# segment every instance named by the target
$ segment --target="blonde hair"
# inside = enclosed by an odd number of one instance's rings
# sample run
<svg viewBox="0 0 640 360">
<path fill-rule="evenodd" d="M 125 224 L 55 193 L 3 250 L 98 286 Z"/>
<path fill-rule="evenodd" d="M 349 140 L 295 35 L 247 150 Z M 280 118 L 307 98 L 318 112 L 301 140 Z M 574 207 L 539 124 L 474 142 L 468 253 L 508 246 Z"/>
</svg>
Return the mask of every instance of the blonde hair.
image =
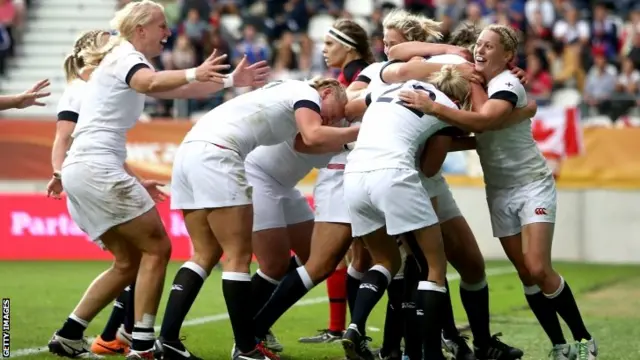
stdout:
<svg viewBox="0 0 640 360">
<path fill-rule="evenodd" d="M 317 77 L 307 81 L 309 85 L 318 91 L 320 91 L 327 88 L 331 89 L 337 100 L 343 102 L 347 102 L 347 97 L 346 92 L 343 86 L 336 79 L 328 78 Z"/>
<path fill-rule="evenodd" d="M 349 19 L 339 19 L 334 23 L 332 27 L 340 31 L 355 41 L 355 51 L 368 63 L 372 63 L 376 61 L 372 52 L 369 37 L 365 29 L 356 22 Z"/>
<path fill-rule="evenodd" d="M 484 30 L 489 30 L 497 34 L 500 38 L 500 42 L 506 52 L 511 52 L 514 57 L 520 42 L 520 34 L 513 28 L 509 26 L 495 24 L 491 24 L 484 28 Z"/>
<path fill-rule="evenodd" d="M 140 1 L 133 1 L 129 3 L 121 9 L 116 12 L 110 23 L 111 27 L 117 31 L 118 35 L 111 37 L 109 42 L 103 47 L 99 49 L 83 51 L 82 56 L 86 62 L 99 64 L 106 55 L 124 40 L 130 41 L 134 36 L 136 27 L 147 25 L 151 20 L 152 13 L 151 9 L 156 8 L 164 12 L 164 9 L 162 5 L 150 0 L 142 0 Z"/>
<path fill-rule="evenodd" d="M 441 39 L 443 34 L 440 32 L 441 22 L 438 22 L 422 15 L 412 14 L 402 9 L 395 9 L 388 13 L 388 14 L 383 21 L 383 29 L 388 30 L 392 29 L 399 31 L 407 41 L 419 41 L 426 42 L 428 38 Z"/>
<path fill-rule="evenodd" d="M 84 58 L 80 55 L 83 51 L 91 49 L 96 50 L 100 48 L 103 44 L 101 44 L 102 36 L 109 35 L 109 32 L 104 30 L 90 30 L 83 33 L 77 38 L 74 44 L 73 51 L 67 55 L 64 61 L 63 66 L 67 82 L 70 82 L 81 77 L 80 74 L 82 70 L 90 66 L 94 66 L 94 64 L 85 62 Z"/>
<path fill-rule="evenodd" d="M 471 109 L 471 100 L 470 95 L 471 89 L 469 81 L 462 76 L 462 73 L 455 69 L 454 65 L 444 65 L 440 71 L 434 73 L 428 78 L 428 82 L 432 84 L 449 97 L 460 102 L 462 109 L 470 111 Z"/>
</svg>

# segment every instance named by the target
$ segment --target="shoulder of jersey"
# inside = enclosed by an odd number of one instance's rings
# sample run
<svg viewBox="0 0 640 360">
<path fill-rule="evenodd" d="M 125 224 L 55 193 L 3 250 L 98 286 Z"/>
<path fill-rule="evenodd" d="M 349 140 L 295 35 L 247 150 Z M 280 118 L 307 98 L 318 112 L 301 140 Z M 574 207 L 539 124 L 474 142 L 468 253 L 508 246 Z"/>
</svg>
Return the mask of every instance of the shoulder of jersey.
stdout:
<svg viewBox="0 0 640 360">
<path fill-rule="evenodd" d="M 494 86 L 499 87 L 506 90 L 514 90 L 521 86 L 520 82 L 516 76 L 512 74 L 510 70 L 505 70 L 492 79 L 489 83 L 489 86 Z"/>
</svg>

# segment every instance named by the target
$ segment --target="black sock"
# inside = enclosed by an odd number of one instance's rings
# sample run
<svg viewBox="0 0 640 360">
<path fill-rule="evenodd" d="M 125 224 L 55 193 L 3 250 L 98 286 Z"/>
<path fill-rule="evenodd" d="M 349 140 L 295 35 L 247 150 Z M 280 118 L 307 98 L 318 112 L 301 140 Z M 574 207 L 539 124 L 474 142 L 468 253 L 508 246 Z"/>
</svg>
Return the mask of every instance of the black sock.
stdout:
<svg viewBox="0 0 640 360">
<path fill-rule="evenodd" d="M 115 340 L 117 332 L 120 326 L 123 322 L 126 314 L 127 301 L 129 297 L 129 293 L 128 288 L 121 292 L 121 293 L 115 301 L 112 311 L 109 318 L 101 335 L 102 340 L 109 342 Z"/>
<path fill-rule="evenodd" d="M 149 327 L 135 326 L 132 333 L 132 342 L 131 349 L 137 351 L 146 351 L 154 347 L 155 339 L 155 335 L 154 331 L 153 326 Z"/>
<path fill-rule="evenodd" d="M 366 322 L 371 312 L 383 295 L 390 282 L 391 276 L 389 271 L 381 265 L 375 265 L 368 271 L 367 271 L 361 281 L 353 311 L 353 316 L 351 320 L 351 324 L 355 324 L 362 335 L 366 334 Z"/>
<path fill-rule="evenodd" d="M 251 280 L 252 290 L 252 294 L 253 302 L 255 307 L 254 311 L 253 316 L 255 316 L 269 300 L 278 285 L 278 281 L 275 280 L 262 273 L 259 268 L 256 273 L 252 276 Z"/>
<path fill-rule="evenodd" d="M 229 272 L 222 272 L 222 289 L 230 320 L 237 348 L 243 353 L 251 352 L 255 347 L 256 343 L 254 335 L 253 305 L 252 292 L 251 277 L 249 273 Z"/>
<path fill-rule="evenodd" d="M 167 305 L 160 332 L 160 336 L 164 339 L 170 341 L 178 340 L 182 324 L 186 316 L 194 302 L 207 276 L 206 271 L 196 264 L 192 262 L 187 262 L 180 268 L 175 277 Z"/>
<path fill-rule="evenodd" d="M 447 280 L 445 280 L 446 294 L 445 293 L 446 300 L 443 306 L 442 311 L 442 328 L 445 338 L 449 339 L 453 339 L 459 337 L 460 335 L 455 323 L 451 299 L 449 291 L 449 285 Z"/>
<path fill-rule="evenodd" d="M 591 340 L 591 336 L 585 325 L 574 297 L 568 283 L 565 282 L 563 278 L 561 278 L 561 285 L 554 295 L 545 295 L 558 313 L 566 323 L 572 333 L 574 340 L 578 341 L 583 340 Z"/>
<path fill-rule="evenodd" d="M 83 335 L 87 325 L 87 323 L 82 324 L 82 320 L 71 318 L 75 315 L 71 315 L 65 322 L 60 330 L 58 330 L 57 334 L 62 337 L 67 339 L 74 340 L 79 340 L 83 338 Z"/>
<path fill-rule="evenodd" d="M 135 301 L 134 303 L 135 295 L 135 282 L 129 288 L 129 298 L 126 305 L 126 315 L 124 321 L 124 329 L 126 333 L 131 334 L 133 330 L 135 321 Z"/>
<path fill-rule="evenodd" d="M 478 284 L 469 284 L 461 283 L 460 288 L 460 294 L 461 300 L 466 312 L 475 344 L 488 344 L 491 338 L 490 327 L 489 298 L 489 290 L 485 279 Z"/>
<path fill-rule="evenodd" d="M 289 266 L 287 272 L 293 271 L 297 269 L 299 267 L 303 265 L 304 264 L 300 264 L 300 262 L 299 258 L 295 255 L 293 255 L 292 257 L 291 255 Z"/>
<path fill-rule="evenodd" d="M 265 306 L 259 311 L 255 318 L 255 335 L 262 338 L 278 319 L 299 300 L 306 295 L 313 286 L 307 272 L 303 266 L 287 274 L 273 293 L 272 296 Z M 303 276 L 306 279 L 303 282 Z"/>
<path fill-rule="evenodd" d="M 402 301 L 404 289 L 404 279 L 402 278 L 398 279 L 394 278 L 387 288 L 388 300 L 384 325 L 383 340 L 381 352 L 384 357 L 394 351 L 400 353 L 402 336 L 404 325 L 402 310 Z"/>
<path fill-rule="evenodd" d="M 363 278 L 364 274 L 359 272 L 351 266 L 348 267 L 347 274 L 346 286 L 347 292 L 347 297 L 348 305 L 350 313 L 350 318 L 353 319 L 353 312 L 359 288 L 361 283 L 361 279 Z"/>
<path fill-rule="evenodd" d="M 429 281 L 420 281 L 418 289 L 418 301 L 416 304 L 418 308 L 424 314 L 421 326 L 423 330 L 423 346 L 425 359 L 444 359 L 441 348 L 441 339 L 444 309 L 446 306 L 447 297 L 446 296 L 446 288 L 441 287 L 434 283 Z"/>
<path fill-rule="evenodd" d="M 404 353 L 411 360 L 422 360 L 422 330 L 421 326 L 422 312 L 418 315 L 416 304 L 418 282 L 419 284 L 420 271 L 413 255 L 408 255 L 405 261 L 404 282 L 405 280 L 402 304 L 402 310 L 404 322 L 404 329 L 403 334 L 405 342 Z"/>
<path fill-rule="evenodd" d="M 566 344 L 566 341 L 563 334 L 557 314 L 550 300 L 545 297 L 537 286 L 525 287 L 525 293 L 526 299 L 532 311 L 543 329 L 549 338 L 553 345 Z"/>
</svg>

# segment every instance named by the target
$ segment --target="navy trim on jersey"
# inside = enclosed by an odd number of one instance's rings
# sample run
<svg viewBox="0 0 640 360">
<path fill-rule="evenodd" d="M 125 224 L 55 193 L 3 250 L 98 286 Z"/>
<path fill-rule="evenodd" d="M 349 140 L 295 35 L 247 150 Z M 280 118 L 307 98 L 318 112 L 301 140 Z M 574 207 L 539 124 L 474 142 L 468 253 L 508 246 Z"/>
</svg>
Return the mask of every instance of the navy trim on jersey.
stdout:
<svg viewBox="0 0 640 360">
<path fill-rule="evenodd" d="M 365 99 L 365 103 L 367 107 L 371 104 L 372 100 L 371 93 L 367 93 L 369 94 L 366 94 Z"/>
<path fill-rule="evenodd" d="M 353 82 L 359 75 L 362 70 L 366 68 L 369 64 L 365 60 L 361 59 L 357 59 L 350 62 L 343 68 L 342 72 L 345 79 L 349 84 Z"/>
<path fill-rule="evenodd" d="M 516 106 L 518 99 L 518 95 L 513 92 L 505 90 L 501 90 L 493 94 L 489 99 L 494 99 L 503 100 L 508 102 L 512 104 L 513 107 L 517 107 Z"/>
<path fill-rule="evenodd" d="M 131 85 L 130 84 L 131 79 L 136 72 L 142 69 L 146 68 L 150 68 L 149 65 L 148 65 L 144 63 L 139 63 L 135 65 L 128 71 L 128 72 L 125 78 L 125 81 L 127 85 Z"/>
<path fill-rule="evenodd" d="M 390 65 L 393 64 L 403 62 L 400 60 L 393 60 L 389 61 L 381 67 L 379 75 L 380 79 L 384 82 L 383 83 L 387 84 L 387 83 L 384 79 L 382 75 L 385 68 Z"/>
<path fill-rule="evenodd" d="M 310 100 L 298 100 L 294 105 L 294 111 L 301 108 L 306 108 L 316 112 L 320 115 L 320 108 L 318 104 Z"/>
<path fill-rule="evenodd" d="M 357 81 L 363 82 L 368 84 L 372 81 L 371 80 L 368 76 L 360 74 L 355 80 L 356 81 Z"/>
<path fill-rule="evenodd" d="M 63 120 L 65 121 L 69 121 L 75 123 L 77 123 L 79 115 L 78 113 L 71 111 L 62 111 L 57 114 L 57 120 L 59 121 Z"/>
</svg>

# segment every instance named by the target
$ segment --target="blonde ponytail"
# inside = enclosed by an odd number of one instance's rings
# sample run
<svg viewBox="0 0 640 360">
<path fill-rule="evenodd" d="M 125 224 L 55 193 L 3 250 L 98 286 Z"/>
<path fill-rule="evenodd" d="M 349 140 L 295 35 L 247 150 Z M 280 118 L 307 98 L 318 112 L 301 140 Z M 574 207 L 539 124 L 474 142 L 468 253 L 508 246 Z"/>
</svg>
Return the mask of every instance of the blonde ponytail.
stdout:
<svg viewBox="0 0 640 360">
<path fill-rule="evenodd" d="M 92 66 L 96 66 L 101 62 L 104 57 L 125 40 L 129 41 L 134 37 L 136 26 L 143 26 L 148 24 L 152 19 L 152 13 L 151 9 L 157 8 L 164 12 L 163 6 L 151 0 L 143 0 L 141 1 L 134 1 L 130 2 L 121 9 L 116 12 L 113 18 L 110 22 L 110 26 L 117 31 L 118 35 L 111 37 L 105 46 L 98 48 L 87 49 L 81 53 L 84 61 Z"/>
<path fill-rule="evenodd" d="M 470 111 L 471 107 L 470 94 L 471 90 L 469 82 L 462 75 L 462 73 L 455 69 L 454 65 L 444 65 L 440 71 L 434 73 L 428 78 L 428 82 L 432 84 L 446 95 L 452 99 L 459 101 L 462 109 Z"/>
<path fill-rule="evenodd" d="M 86 67 L 91 65 L 94 63 L 87 62 L 83 55 L 84 52 L 88 50 L 101 47 L 103 40 L 103 36 L 110 34 L 103 30 L 91 30 L 83 33 L 78 37 L 74 45 L 73 51 L 64 59 L 63 68 L 67 82 L 70 82 L 81 77 L 81 72 L 85 70 Z M 97 66 L 99 62 L 94 65 Z"/>
<path fill-rule="evenodd" d="M 442 23 L 421 15 L 412 14 L 402 9 L 395 9 L 388 13 L 388 14 L 383 21 L 383 28 L 386 30 L 396 30 L 403 36 L 406 41 L 417 41 L 426 42 L 429 38 L 438 39 L 442 39 L 441 27 Z"/>
<path fill-rule="evenodd" d="M 74 54 L 68 54 L 65 59 L 63 63 L 63 67 L 65 74 L 66 82 L 70 82 L 80 77 L 79 73 L 80 69 L 78 66 L 78 61 L 81 61 L 81 59 L 77 59 Z"/>
</svg>

